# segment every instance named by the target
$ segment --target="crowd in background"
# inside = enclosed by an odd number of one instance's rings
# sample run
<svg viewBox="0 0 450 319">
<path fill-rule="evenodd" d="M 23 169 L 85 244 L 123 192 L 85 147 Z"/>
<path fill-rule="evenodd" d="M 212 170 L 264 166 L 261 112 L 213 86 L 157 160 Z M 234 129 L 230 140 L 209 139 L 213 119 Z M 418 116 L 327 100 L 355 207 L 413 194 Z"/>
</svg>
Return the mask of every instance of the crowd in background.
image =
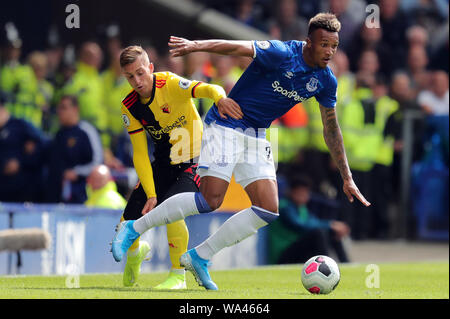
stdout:
<svg viewBox="0 0 450 319">
<path fill-rule="evenodd" d="M 399 209 L 400 175 L 404 143 L 403 126 L 406 112 L 415 111 L 412 159 L 414 163 L 422 161 L 429 152 L 432 138 L 438 133 L 442 160 L 448 172 L 448 127 L 442 132 L 440 124 L 430 128 L 428 118 L 445 117 L 448 123 L 449 103 L 448 60 L 448 0 L 379 0 L 380 27 L 371 28 L 365 23 L 367 2 L 363 0 L 298 1 L 294 0 L 238 0 L 232 1 L 198 1 L 227 14 L 239 21 L 268 33 L 273 40 L 305 40 L 308 20 L 318 12 L 329 11 L 336 14 L 342 25 L 339 49 L 329 65 L 338 79 L 337 111 L 349 162 L 355 181 L 364 195 L 373 204 L 367 209 L 357 203 L 350 204 L 341 190 L 342 181 L 324 142 L 319 107 L 314 99 L 299 104 L 272 125 L 278 129 L 278 169 L 281 199 L 291 200 L 292 177 L 310 179 L 308 187 L 314 194 L 312 203 L 328 203 L 333 209 L 324 209 L 323 220 L 342 221 L 347 225 L 336 232 L 350 234 L 355 239 L 395 237 L 393 224 L 396 218 L 389 213 Z M 7 23 L 1 52 L 0 81 L 0 202 L 87 203 L 94 187 L 104 186 L 126 198 L 132 188 L 132 147 L 121 120 L 120 102 L 132 89 L 121 74 L 118 57 L 124 45 L 137 44 L 121 38 L 119 26 L 110 26 L 106 41 L 87 41 L 78 48 L 55 41 L 44 51 L 36 51 L 26 56 L 22 55 L 20 34 L 13 23 Z M 148 53 L 156 71 L 171 71 L 184 77 L 222 85 L 228 93 L 252 59 L 196 53 L 180 59 L 168 56 L 168 48 L 154 48 L 150 38 L 138 41 Z M 213 103 L 208 100 L 196 100 L 199 112 L 202 117 Z M 104 181 L 100 186 L 94 186 L 100 175 Z M 110 184 L 115 179 L 118 189 Z"/>
</svg>

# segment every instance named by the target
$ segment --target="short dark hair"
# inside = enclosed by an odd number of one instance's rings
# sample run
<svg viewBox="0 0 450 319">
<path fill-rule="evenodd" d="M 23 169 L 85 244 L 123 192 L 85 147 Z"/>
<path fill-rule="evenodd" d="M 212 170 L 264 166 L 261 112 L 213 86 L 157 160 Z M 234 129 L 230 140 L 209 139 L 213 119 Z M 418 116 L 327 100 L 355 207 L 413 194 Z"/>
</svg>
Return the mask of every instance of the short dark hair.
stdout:
<svg viewBox="0 0 450 319">
<path fill-rule="evenodd" d="M 318 13 L 318 14 L 311 18 L 308 25 L 308 36 L 310 36 L 315 30 L 319 29 L 323 29 L 330 32 L 339 32 L 341 28 L 341 24 L 335 15 L 331 13 Z"/>
<path fill-rule="evenodd" d="M 288 182 L 290 190 L 295 189 L 300 187 L 304 187 L 310 189 L 313 187 L 313 183 L 310 177 L 306 175 L 300 174 L 295 174 L 289 178 L 289 182 Z"/>
<path fill-rule="evenodd" d="M 70 100 L 71 104 L 76 107 L 78 108 L 79 107 L 79 103 L 78 98 L 74 95 L 66 94 L 62 96 L 59 101 L 63 101 L 61 100 L 66 99 Z"/>
</svg>

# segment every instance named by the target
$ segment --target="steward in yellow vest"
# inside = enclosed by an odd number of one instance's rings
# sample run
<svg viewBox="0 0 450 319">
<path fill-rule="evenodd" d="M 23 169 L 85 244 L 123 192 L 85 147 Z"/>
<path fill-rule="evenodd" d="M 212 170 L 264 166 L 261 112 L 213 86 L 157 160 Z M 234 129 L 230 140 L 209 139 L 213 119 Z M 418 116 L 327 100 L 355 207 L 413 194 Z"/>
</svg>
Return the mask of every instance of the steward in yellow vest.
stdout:
<svg viewBox="0 0 450 319">
<path fill-rule="evenodd" d="M 116 185 L 112 178 L 110 171 L 106 165 L 99 165 L 93 168 L 91 174 L 87 178 L 86 192 L 88 199 L 85 201 L 85 205 L 91 207 L 98 207 L 116 209 L 124 209 L 126 205 L 126 201 L 120 193 L 118 193 Z"/>
</svg>

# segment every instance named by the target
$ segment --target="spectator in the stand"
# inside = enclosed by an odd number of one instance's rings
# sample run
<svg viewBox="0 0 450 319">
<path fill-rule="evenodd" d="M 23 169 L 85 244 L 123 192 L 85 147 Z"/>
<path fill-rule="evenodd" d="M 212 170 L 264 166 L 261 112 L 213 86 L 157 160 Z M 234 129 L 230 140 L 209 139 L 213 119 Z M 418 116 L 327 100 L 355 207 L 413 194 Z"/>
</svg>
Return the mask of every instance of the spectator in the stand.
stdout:
<svg viewBox="0 0 450 319">
<path fill-rule="evenodd" d="M 155 66 L 155 72 L 162 71 L 163 69 L 159 66 L 163 64 L 162 62 L 163 62 L 160 54 L 154 45 L 144 40 L 142 46 L 145 51 L 146 51 L 148 55 L 152 57 L 152 60 Z M 138 41 L 134 41 L 134 43 L 141 43 L 143 42 Z"/>
<path fill-rule="evenodd" d="M 115 56 L 110 57 L 111 62 L 110 67 L 101 74 L 103 82 L 104 102 L 107 118 L 107 132 L 110 138 L 109 143 L 106 147 L 104 144 L 104 156 L 105 164 L 110 168 L 116 170 L 121 170 L 124 168 L 124 164 L 117 158 L 120 136 L 123 135 L 128 136 L 123 126 L 123 122 L 121 120 L 121 104 L 116 101 L 120 101 L 122 97 L 127 95 L 131 91 L 131 87 L 126 79 L 123 75 L 120 67 L 119 58 L 121 51 L 114 51 L 111 53 Z"/>
<path fill-rule="evenodd" d="M 277 160 L 278 165 L 277 172 L 278 175 L 287 175 L 286 169 L 288 169 L 294 165 L 296 169 L 301 170 L 304 168 L 304 164 L 303 159 L 300 153 L 302 148 L 306 147 L 309 139 L 308 119 L 308 115 L 302 103 L 299 103 L 281 117 L 272 122 L 271 128 L 268 132 L 268 140 L 274 143 L 278 146 L 274 148 L 274 156 Z M 276 141 L 272 140 L 273 136 L 271 134 L 276 132 Z M 271 130 L 276 128 L 276 131 Z"/>
<path fill-rule="evenodd" d="M 429 75 L 426 70 L 429 63 L 429 57 L 431 50 L 429 44 L 429 40 L 428 33 L 426 29 L 419 25 L 413 25 L 406 30 L 406 34 L 408 43 L 408 53 L 409 55 L 408 66 L 412 76 L 416 84 L 418 84 L 418 89 L 424 88 L 426 84 L 429 80 Z"/>
<path fill-rule="evenodd" d="M 411 79 L 405 71 L 398 71 L 393 74 L 390 83 L 390 91 L 389 95 L 399 103 L 399 110 L 411 109 L 420 110 L 418 105 L 415 100 L 415 96 L 412 87 Z"/>
<path fill-rule="evenodd" d="M 21 79 L 13 93 L 14 101 L 12 108 L 10 108 L 12 114 L 17 117 L 24 119 L 30 122 L 36 127 L 43 130 L 43 122 L 44 114 L 48 114 L 50 104 L 53 94 L 53 87 L 45 78 L 47 74 L 47 61 L 46 56 L 42 53 L 34 50 L 28 57 L 28 63 L 23 67 L 32 71 L 30 72 L 27 71 L 27 76 Z"/>
<path fill-rule="evenodd" d="M 431 76 L 431 84 L 429 90 L 424 90 L 420 92 L 417 98 L 419 104 L 422 108 L 426 114 L 435 115 L 449 115 L 449 81 L 448 74 L 443 71 L 434 71 Z"/>
<path fill-rule="evenodd" d="M 395 113 L 399 108 L 398 102 L 391 98 L 388 94 L 388 88 L 386 79 L 379 75 L 375 80 L 374 85 L 372 88 L 373 96 L 371 100 L 362 102 L 366 109 L 369 104 L 373 104 L 373 128 L 377 133 L 375 137 L 378 139 L 375 145 L 377 150 L 373 167 L 371 172 L 372 176 L 371 180 L 372 198 L 372 216 L 370 216 L 369 230 L 368 234 L 370 238 L 381 239 L 386 239 L 390 236 L 391 230 L 391 224 L 389 219 L 388 210 L 390 203 L 393 199 L 392 195 L 393 191 L 392 186 L 392 172 L 394 156 L 394 130 L 390 124 Z M 364 120 L 369 123 L 370 119 L 370 111 L 365 114 Z"/>
<path fill-rule="evenodd" d="M 366 50 L 361 53 L 361 54 L 358 60 L 358 68 L 356 73 L 364 74 L 362 73 L 371 74 L 369 75 L 373 77 L 373 80 L 378 73 L 380 68 L 379 58 L 375 50 Z"/>
<path fill-rule="evenodd" d="M 107 166 L 102 164 L 94 167 L 88 176 L 86 181 L 87 183 L 86 189 L 87 199 L 84 204 L 89 207 L 93 207 L 117 209 L 124 209 L 127 202 L 117 190 L 117 186 L 113 179 L 110 171 Z"/>
<path fill-rule="evenodd" d="M 106 146 L 109 144 L 109 135 L 106 133 L 107 121 L 106 111 L 104 106 L 103 83 L 99 73 L 103 58 L 103 54 L 99 45 L 95 42 L 86 42 L 82 44 L 79 53 L 79 60 L 76 66 L 76 71 L 71 80 L 63 89 L 63 94 L 76 96 L 79 102 L 80 112 L 81 119 L 87 121 L 96 127 L 99 131 L 101 135 L 103 145 Z"/>
<path fill-rule="evenodd" d="M 64 48 L 60 43 L 56 43 L 48 47 L 44 52 L 46 56 L 48 64 L 47 75 L 47 79 L 54 85 L 56 84 L 60 69 L 63 60 L 64 52 Z"/>
<path fill-rule="evenodd" d="M 339 109 L 343 107 L 348 103 L 352 96 L 353 91 L 355 86 L 355 78 L 354 74 L 350 70 L 350 59 L 344 51 L 338 49 L 333 57 L 330 67 L 338 80 L 337 97 L 337 110 L 339 113 Z"/>
<path fill-rule="evenodd" d="M 172 57 L 169 52 L 163 59 L 163 65 L 164 70 L 166 70 L 176 74 L 184 75 L 185 69 L 185 62 L 183 58 L 181 57 Z"/>
<path fill-rule="evenodd" d="M 321 254 L 329 255 L 332 249 L 340 262 L 349 262 L 349 257 L 344 246 L 343 241 L 350 233 L 350 227 L 345 223 L 337 220 L 332 211 L 336 211 L 336 207 L 324 201 L 320 201 L 324 211 L 328 211 L 328 216 L 319 216 L 319 207 L 318 202 L 312 200 L 311 181 L 309 178 L 302 176 L 291 176 L 289 180 L 289 189 L 285 198 L 281 198 L 279 206 L 280 214 L 280 218 L 278 219 L 269 226 L 269 258 L 271 263 L 287 264 L 292 263 L 304 263 L 312 256 Z"/>
<path fill-rule="evenodd" d="M 339 45 L 342 50 L 347 51 L 355 35 L 358 31 L 365 17 L 364 12 L 365 3 L 361 0 L 330 0 L 328 1 L 323 1 L 323 11 L 329 11 L 335 14 L 339 20 L 341 24 L 341 28 L 339 40 Z"/>
<path fill-rule="evenodd" d="M 232 77 L 234 79 L 237 81 L 252 61 L 252 59 L 248 57 L 239 56 L 235 56 L 231 58 L 234 60 L 234 65 L 231 71 Z"/>
<path fill-rule="evenodd" d="M 41 128 L 48 133 L 51 121 L 50 116 L 51 116 L 50 109 L 54 93 L 54 86 L 47 80 L 48 68 L 48 61 L 47 57 L 44 53 L 37 51 L 30 53 L 27 61 L 33 70 L 34 77 L 30 81 L 29 87 L 30 89 L 29 94 L 32 99 L 30 104 L 34 105 L 37 108 L 40 115 L 34 122 L 36 126 Z"/>
<path fill-rule="evenodd" d="M 14 24 L 10 22 L 0 26 L 4 28 L 6 33 L 1 43 L 2 47 L 2 64 L 0 70 L 0 89 L 6 93 L 13 93 L 17 92 L 18 87 L 25 77 L 27 79 L 31 69 L 21 64 L 20 60 L 22 49 L 22 41 Z"/>
<path fill-rule="evenodd" d="M 214 75 L 211 81 L 211 83 L 222 86 L 225 90 L 227 94 L 229 93 L 238 79 L 233 78 L 231 72 L 234 66 L 232 57 L 228 56 L 213 55 L 211 58 L 215 71 Z"/>
<path fill-rule="evenodd" d="M 204 52 L 195 52 L 184 57 L 185 61 L 185 70 L 184 75 L 188 78 L 206 83 L 210 83 L 214 74 L 214 69 L 211 60 L 211 54 Z M 194 102 L 201 117 L 202 117 L 206 114 L 213 103 L 213 101 L 205 98 L 195 99 L 194 98 Z"/>
<path fill-rule="evenodd" d="M 425 47 L 420 46 L 413 46 L 409 49 L 407 62 L 408 64 L 407 70 L 409 75 L 412 80 L 413 87 L 416 94 L 416 96 L 419 92 L 428 88 L 430 81 L 430 73 L 427 68 L 428 62 L 428 58 Z"/>
<path fill-rule="evenodd" d="M 406 13 L 409 17 L 412 23 L 420 25 L 426 28 L 429 33 L 433 34 L 440 24 L 444 22 L 448 19 L 448 0 L 410 0 L 406 1 L 401 1 L 402 8 Z"/>
<path fill-rule="evenodd" d="M 30 66 L 26 64 L 22 64 L 20 60 L 22 52 L 22 41 L 19 35 L 18 31 L 13 23 L 9 22 L 4 25 L 6 32 L 6 42 L 2 44 L 3 48 L 1 54 L 3 65 L 0 66 L 0 88 L 6 95 L 7 100 L 4 104 L 12 116 L 28 120 L 25 113 L 23 115 L 24 108 L 20 108 L 16 107 L 16 99 L 17 95 L 30 81 L 33 77 L 33 72 Z"/>
<path fill-rule="evenodd" d="M 43 133 L 27 121 L 13 117 L 4 106 L 5 96 L 0 91 L 0 201 L 11 202 L 38 202 L 42 201 L 43 177 L 42 173 L 43 155 L 47 140 Z"/>
<path fill-rule="evenodd" d="M 414 46 L 418 46 L 426 48 L 428 46 L 429 42 L 429 38 L 428 33 L 426 29 L 419 25 L 413 25 L 406 30 L 406 35 L 408 43 L 408 47 L 410 48 Z"/>
<path fill-rule="evenodd" d="M 185 69 L 184 74 L 188 77 L 192 78 L 199 81 L 208 82 L 210 81 L 213 75 L 213 69 L 211 59 L 211 54 L 204 52 L 196 52 L 193 54 L 191 54 L 185 57 Z"/>
<path fill-rule="evenodd" d="M 389 78 L 394 69 L 399 66 L 399 61 L 393 60 L 390 53 L 390 48 L 386 43 L 382 41 L 382 35 L 383 31 L 382 28 L 369 28 L 366 24 L 362 24 L 361 27 L 355 35 L 349 46 L 347 51 L 349 56 L 351 69 L 354 73 L 358 71 L 358 67 L 357 63 L 363 51 L 371 50 L 376 52 L 379 60 L 380 66 L 379 70 L 385 77 Z"/>
<path fill-rule="evenodd" d="M 106 58 L 110 69 L 114 68 L 115 60 L 117 56 L 122 49 L 122 42 L 121 37 L 120 30 L 119 26 L 115 24 L 110 24 L 105 28 L 106 44 Z"/>
<path fill-rule="evenodd" d="M 235 5 L 235 9 L 233 15 L 236 20 L 246 25 L 262 30 L 264 30 L 264 24 L 263 11 L 261 7 L 257 4 L 255 0 L 237 0 Z"/>
<path fill-rule="evenodd" d="M 300 15 L 308 20 L 310 19 L 318 13 L 323 11 L 323 9 L 321 9 L 321 4 L 319 1 L 315 0 L 297 0 L 297 3 Z"/>
<path fill-rule="evenodd" d="M 427 116 L 426 120 L 426 127 L 424 137 L 426 141 L 432 141 L 433 135 L 437 134 L 443 157 L 444 162 L 448 165 L 449 161 L 449 82 L 448 73 L 440 70 L 432 72 L 430 89 L 420 92 L 417 99 L 419 104 Z"/>
<path fill-rule="evenodd" d="M 382 42 L 386 44 L 390 49 L 391 59 L 397 63 L 397 67 L 400 68 L 404 66 L 403 64 L 406 60 L 407 52 L 407 41 L 405 32 L 409 25 L 409 18 L 399 6 L 400 0 L 379 0 L 378 4 L 380 9 L 380 26 L 383 31 L 382 38 Z"/>
<path fill-rule="evenodd" d="M 92 170 L 93 167 L 103 162 L 103 150 L 98 133 L 94 126 L 80 119 L 80 112 L 77 99 L 73 96 L 66 95 L 62 97 L 57 107 L 57 111 L 60 127 L 50 147 L 47 161 L 48 165 L 47 190 L 46 201 L 51 202 L 82 203 L 86 202 L 86 178 Z"/>
<path fill-rule="evenodd" d="M 296 0 L 280 0 L 274 2 L 275 6 L 274 15 L 272 19 L 268 23 L 268 31 L 271 37 L 272 38 L 284 41 L 291 40 L 305 40 L 308 29 L 308 21 L 303 17 L 298 14 L 298 9 Z"/>
<path fill-rule="evenodd" d="M 450 56 L 449 45 L 448 33 L 448 29 L 447 27 L 447 32 L 444 41 L 436 43 L 436 48 L 432 51 L 431 55 L 430 66 L 431 69 L 440 70 L 446 71 L 448 74 L 449 70 L 449 61 L 448 57 Z"/>
<path fill-rule="evenodd" d="M 75 49 L 73 45 L 67 45 L 64 49 L 58 69 L 54 70 L 56 71 L 53 78 L 53 83 L 55 87 L 55 92 L 53 97 L 52 110 L 53 113 L 56 114 L 56 106 L 59 102 L 61 98 L 64 94 L 64 90 L 72 83 L 74 75 L 76 71 L 76 60 Z M 58 127 L 57 123 L 52 124 L 52 132 L 54 133 Z"/>
<path fill-rule="evenodd" d="M 400 196 L 400 179 L 402 154 L 404 145 L 403 126 L 405 113 L 411 111 L 421 112 L 420 107 L 417 103 L 410 79 L 407 73 L 402 71 L 399 71 L 393 74 L 390 85 L 390 97 L 397 101 L 399 105 L 398 109 L 391 117 L 387 124 L 388 130 L 390 130 L 394 137 L 394 150 L 392 186 L 393 192 L 392 196 L 396 197 Z M 413 162 L 418 160 L 421 156 L 423 145 L 422 139 L 424 126 L 422 119 L 415 119 L 413 128 L 414 130 L 413 143 L 412 147 L 413 151 L 412 158 Z"/>
</svg>

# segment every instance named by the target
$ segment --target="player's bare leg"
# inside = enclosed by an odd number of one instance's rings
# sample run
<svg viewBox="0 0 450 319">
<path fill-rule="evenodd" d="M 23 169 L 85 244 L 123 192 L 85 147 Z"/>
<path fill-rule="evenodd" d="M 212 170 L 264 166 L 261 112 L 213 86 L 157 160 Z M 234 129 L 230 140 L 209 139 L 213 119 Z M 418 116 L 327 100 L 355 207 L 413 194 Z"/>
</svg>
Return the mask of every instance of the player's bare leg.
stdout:
<svg viewBox="0 0 450 319">
<path fill-rule="evenodd" d="M 252 205 L 266 210 L 274 213 L 278 213 L 278 188 L 276 180 L 262 179 L 263 180 L 258 180 L 248 185 L 245 190 L 249 197 L 252 203 Z"/>
<path fill-rule="evenodd" d="M 223 202 L 229 184 L 226 180 L 213 176 L 205 176 L 201 178 L 200 191 L 211 209 L 213 211 L 220 207 Z"/>
</svg>

